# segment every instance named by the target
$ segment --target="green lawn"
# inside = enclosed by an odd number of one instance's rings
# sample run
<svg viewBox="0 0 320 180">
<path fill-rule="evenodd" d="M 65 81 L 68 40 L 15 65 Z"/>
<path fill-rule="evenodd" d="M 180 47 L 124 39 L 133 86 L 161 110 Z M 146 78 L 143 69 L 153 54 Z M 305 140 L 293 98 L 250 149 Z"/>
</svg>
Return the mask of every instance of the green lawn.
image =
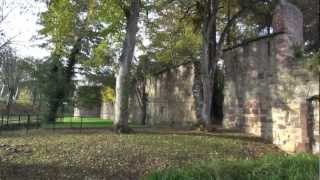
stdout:
<svg viewBox="0 0 320 180">
<path fill-rule="evenodd" d="M 201 179 L 206 180 L 210 179 L 211 180 L 315 180 L 319 179 L 319 157 L 308 154 L 300 154 L 296 155 L 279 155 L 281 156 L 269 155 L 256 160 L 231 160 L 227 161 L 223 160 L 219 160 L 193 164 L 189 166 L 169 169 L 161 171 L 156 171 L 146 178 L 149 180 L 199 180 Z"/>
<path fill-rule="evenodd" d="M 92 117 L 66 117 L 62 118 L 58 118 L 55 124 L 43 124 L 42 127 L 45 128 L 111 128 L 113 125 L 113 121 L 108 119 L 104 119 Z M 130 127 L 141 127 L 141 125 L 139 125 L 129 124 Z"/>
<path fill-rule="evenodd" d="M 103 123 L 112 124 L 112 120 L 107 119 L 103 119 L 96 117 L 81 117 L 83 118 L 79 117 L 65 117 L 61 120 L 62 119 L 58 119 L 58 122 L 68 123 L 72 122 L 73 123 L 81 123 L 81 121 L 84 123 L 95 123 L 93 124 L 97 123 L 100 124 L 98 123 Z"/>
<path fill-rule="evenodd" d="M 66 117 L 62 118 L 57 118 L 57 121 L 53 124 L 42 124 L 42 128 L 111 128 L 113 124 L 112 120 L 98 118 L 90 117 L 81 117 L 83 118 L 77 117 Z"/>
<path fill-rule="evenodd" d="M 41 126 L 44 128 L 95 128 L 101 128 L 112 127 L 113 123 L 112 120 L 102 119 L 98 118 L 86 117 L 81 118 L 79 117 L 66 117 L 62 118 L 58 118 L 55 124 L 42 124 Z M 20 124 L 22 127 L 26 125 L 28 121 L 28 116 L 10 116 L 7 122 L 7 117 L 3 117 L 3 123 L 1 117 L 0 118 L 0 127 L 2 123 L 5 128 L 8 123 L 9 126 L 16 125 Z M 29 123 L 40 123 L 40 118 L 39 121 L 37 116 L 30 116 L 29 119 Z"/>
<path fill-rule="evenodd" d="M 56 123 L 52 124 L 46 124 L 42 123 L 41 126 L 43 128 L 95 128 L 111 128 L 113 125 L 113 121 L 109 119 L 103 119 L 95 117 L 66 117 L 62 118 L 57 118 L 57 119 Z M 23 115 L 21 116 L 10 116 L 8 120 L 8 125 L 11 126 L 16 126 L 20 124 L 22 126 L 20 127 L 25 127 L 28 121 L 28 116 Z M 41 123 L 41 121 L 38 116 L 29 116 L 30 123 L 32 124 Z M 3 122 L 3 127 L 7 127 L 7 118 L 5 115 L 2 122 L 2 117 L 0 115 L 0 127 Z M 130 127 L 144 127 L 141 125 L 129 124 Z"/>
<path fill-rule="evenodd" d="M 136 129 L 136 133 L 123 135 L 115 134 L 105 129 L 79 132 L 70 130 L 52 131 L 48 131 L 44 129 L 32 130 L 27 134 L 23 131 L 18 135 L 11 132 L 3 132 L 0 139 L 0 179 L 98 179 L 113 179 L 136 180 L 146 176 L 155 170 L 159 171 L 171 167 L 176 167 L 187 166 L 199 162 L 221 160 L 238 160 L 255 159 L 269 153 L 276 154 L 283 154 L 274 146 L 266 143 L 256 138 L 239 134 L 228 133 L 220 134 L 208 134 L 196 132 L 181 132 L 177 133 L 149 131 L 148 133 L 144 132 L 140 132 Z"/>
<path fill-rule="evenodd" d="M 113 123 L 112 120 L 106 119 L 97 118 L 93 117 L 64 117 L 63 119 L 59 118 L 58 118 L 56 123 L 55 124 L 55 128 L 81 128 L 79 127 L 88 128 L 101 128 L 112 127 Z"/>
</svg>

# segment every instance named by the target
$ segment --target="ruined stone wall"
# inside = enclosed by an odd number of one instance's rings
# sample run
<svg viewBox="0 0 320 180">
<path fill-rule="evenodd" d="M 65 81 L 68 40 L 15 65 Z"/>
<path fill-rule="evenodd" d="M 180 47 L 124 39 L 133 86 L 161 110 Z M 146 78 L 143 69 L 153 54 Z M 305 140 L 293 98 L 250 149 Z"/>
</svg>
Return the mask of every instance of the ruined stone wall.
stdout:
<svg viewBox="0 0 320 180">
<path fill-rule="evenodd" d="M 100 108 L 101 110 L 100 106 L 95 106 L 93 107 L 75 107 L 74 110 L 74 114 L 72 114 L 76 117 L 82 116 L 85 117 L 99 117 L 100 115 Z"/>
<path fill-rule="evenodd" d="M 224 51 L 225 77 L 224 128 L 235 128 L 264 138 L 275 144 L 284 150 L 290 152 L 307 151 L 309 146 L 315 152 L 319 152 L 320 147 L 319 128 L 319 101 L 309 101 L 310 97 L 319 95 L 319 77 L 306 69 L 302 62 L 298 61 L 295 55 L 298 49 L 303 43 L 302 14 L 293 4 L 283 3 L 276 8 L 274 15 L 273 28 L 276 33 L 271 36 L 260 38 Z M 196 76 L 194 63 L 189 63 L 161 72 L 156 76 L 148 79 L 147 88 L 148 97 L 147 114 L 147 124 L 153 126 L 190 127 L 197 122 L 196 104 L 194 88 Z M 134 98 L 130 100 L 130 120 L 139 120 L 141 113 Z"/>
<path fill-rule="evenodd" d="M 178 128 L 190 127 L 197 122 L 195 107 L 195 100 L 193 96 L 193 89 L 194 67 L 192 63 L 181 65 L 181 66 L 160 72 L 155 76 L 148 79 L 147 84 L 146 91 L 148 95 L 146 124 L 149 126 L 168 126 Z M 130 96 L 129 105 L 129 122 L 133 124 L 142 124 L 142 111 L 136 96 L 134 94 Z M 110 103 L 102 103 L 101 114 L 101 118 L 106 119 L 114 119 L 114 104 Z"/>
<path fill-rule="evenodd" d="M 137 94 L 132 94 L 129 99 L 129 123 L 133 124 L 137 124 L 141 125 L 142 123 L 142 119 L 143 113 L 141 108 L 141 104 L 139 102 L 137 98 Z"/>
<path fill-rule="evenodd" d="M 278 50 L 278 40 L 284 38 L 285 34 L 281 34 L 273 37 L 262 39 L 258 41 L 252 42 L 244 46 L 233 49 L 226 52 L 224 57 L 226 70 L 225 83 L 224 126 L 230 128 L 238 128 L 246 132 L 251 133 L 269 140 L 283 149 L 287 151 L 298 151 L 303 148 L 308 141 L 307 136 L 304 131 L 307 127 L 306 115 L 307 99 L 319 93 L 318 77 L 310 72 L 294 58 L 290 59 L 290 68 L 286 69 L 279 61 Z M 315 135 L 319 134 L 319 122 L 315 122 L 316 127 L 314 133 Z M 314 120 L 318 119 L 318 111 L 314 110 Z M 316 103 L 314 109 L 319 109 Z"/>
<path fill-rule="evenodd" d="M 100 118 L 103 119 L 108 119 L 113 120 L 114 118 L 114 113 L 115 109 L 114 104 L 113 102 L 102 102 L 101 108 L 100 111 Z"/>
<path fill-rule="evenodd" d="M 308 151 L 309 147 L 320 141 L 313 142 L 312 139 L 317 139 L 319 132 L 316 120 L 318 113 L 312 113 L 314 117 L 309 119 L 310 113 L 307 100 L 311 97 L 319 94 L 319 81 L 317 75 L 311 73 L 304 67 L 302 62 L 299 62 L 295 55 L 303 43 L 302 26 L 302 15 L 300 11 L 291 4 L 286 3 L 278 6 L 274 14 L 274 31 L 283 33 L 272 37 L 264 38 L 226 52 L 224 57 L 226 68 L 225 105 L 224 103 L 225 123 L 225 127 L 235 127 L 264 138 L 271 141 L 282 149 L 289 152 Z M 314 130 L 309 127 L 310 119 L 315 126 Z"/>
<path fill-rule="evenodd" d="M 148 80 L 147 90 L 148 96 L 147 119 L 147 123 L 150 125 L 178 127 L 189 127 L 196 123 L 197 121 L 195 109 L 195 100 L 193 96 L 193 89 L 194 67 L 192 63 L 189 63 L 160 73 L 156 76 Z"/>
<path fill-rule="evenodd" d="M 225 71 L 225 89 L 224 112 L 224 126 L 230 128 L 239 128 L 244 130 L 247 132 L 261 136 L 268 137 L 272 136 L 272 132 L 269 130 L 272 122 L 271 109 L 271 93 L 271 85 L 274 81 L 275 57 L 275 46 L 273 45 L 275 37 L 270 37 L 247 43 L 237 48 L 231 49 L 224 53 Z"/>
<path fill-rule="evenodd" d="M 311 104 L 312 108 L 311 109 L 312 111 L 311 116 L 309 120 L 309 122 L 311 122 L 313 130 L 311 137 L 313 137 L 311 145 L 312 147 L 312 151 L 315 152 L 320 153 L 320 121 L 319 110 L 320 112 L 319 100 L 314 100 L 316 101 L 312 101 Z"/>
<path fill-rule="evenodd" d="M 137 100 L 134 95 L 129 98 L 129 123 L 134 124 L 141 124 L 142 118 L 142 112 Z M 100 111 L 100 118 L 104 119 L 108 119 L 112 120 L 114 119 L 115 111 L 115 104 L 112 102 L 103 102 Z"/>
<path fill-rule="evenodd" d="M 276 33 L 270 36 L 261 38 L 243 44 L 224 52 L 225 76 L 224 126 L 227 128 L 235 128 L 264 138 L 275 144 L 284 150 L 290 152 L 307 151 L 312 148 L 315 152 L 319 150 L 319 101 L 312 102 L 312 113 L 310 110 L 309 98 L 319 94 L 319 81 L 318 77 L 307 70 L 303 63 L 295 57 L 297 51 L 303 47 L 303 31 L 302 14 L 294 5 L 287 3 L 282 3 L 276 9 L 274 13 L 273 28 Z M 148 119 L 150 125 L 161 124 L 180 127 L 185 124 L 197 122 L 196 114 L 195 101 L 192 91 L 195 77 L 193 64 L 190 63 L 161 73 L 156 77 L 149 80 L 148 91 L 149 96 L 148 109 Z M 312 128 L 309 124 L 313 124 Z"/>
<path fill-rule="evenodd" d="M 310 150 L 312 150 L 312 152 L 319 153 L 320 153 L 320 130 L 319 113 L 320 109 L 319 104 L 319 99 L 315 97 L 312 97 L 308 99 L 307 104 L 307 109 L 306 107 L 307 113 L 307 128 L 308 128 L 307 132 L 308 140 L 310 141 L 309 146 Z"/>
</svg>

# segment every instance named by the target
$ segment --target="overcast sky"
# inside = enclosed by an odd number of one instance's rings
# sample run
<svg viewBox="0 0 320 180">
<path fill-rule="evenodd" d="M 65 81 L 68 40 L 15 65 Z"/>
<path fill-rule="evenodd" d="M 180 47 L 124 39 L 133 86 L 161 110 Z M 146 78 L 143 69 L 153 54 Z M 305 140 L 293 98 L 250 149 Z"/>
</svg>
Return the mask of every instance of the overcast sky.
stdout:
<svg viewBox="0 0 320 180">
<path fill-rule="evenodd" d="M 4 15 L 8 14 L 8 16 L 4 22 L 0 24 L 0 28 L 4 30 L 5 33 L 8 38 L 13 37 L 12 47 L 16 50 L 18 56 L 27 57 L 32 56 L 37 58 L 41 58 L 45 57 L 49 55 L 49 51 L 43 48 L 38 47 L 43 41 L 39 40 L 35 40 L 34 37 L 38 37 L 38 30 L 42 28 L 39 24 L 39 13 L 46 11 L 46 5 L 38 1 L 32 0 L 0 0 L 0 7 L 5 7 L 4 10 Z M 150 44 L 150 42 L 147 38 L 144 33 L 145 29 L 141 23 L 140 26 L 140 33 L 142 33 L 143 43 L 146 45 Z M 136 50 L 136 54 L 139 55 L 142 53 L 137 47 Z M 1 14 L 1 8 L 0 9 Z"/>
<path fill-rule="evenodd" d="M 0 25 L 4 31 L 7 37 L 15 37 L 11 45 L 16 49 L 17 55 L 25 57 L 32 56 L 38 58 L 42 58 L 50 54 L 46 49 L 44 49 L 37 46 L 42 42 L 39 40 L 33 40 L 33 37 L 37 36 L 37 32 L 42 26 L 38 25 L 39 19 L 38 14 L 46 10 L 45 4 L 39 2 L 35 3 L 34 0 L 0 0 L 0 3 L 5 3 L 5 7 L 4 14 L 8 14 L 8 16 L 5 21 L 5 22 Z"/>
</svg>

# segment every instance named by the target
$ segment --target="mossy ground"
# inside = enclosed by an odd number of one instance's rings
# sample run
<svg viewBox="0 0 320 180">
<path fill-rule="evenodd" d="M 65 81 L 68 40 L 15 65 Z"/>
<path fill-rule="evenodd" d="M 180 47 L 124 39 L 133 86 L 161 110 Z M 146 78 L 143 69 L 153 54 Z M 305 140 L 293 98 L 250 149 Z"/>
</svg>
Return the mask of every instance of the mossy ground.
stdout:
<svg viewBox="0 0 320 180">
<path fill-rule="evenodd" d="M 135 130 L 136 133 L 124 135 L 116 134 L 106 130 L 88 130 L 83 132 L 68 130 L 59 130 L 53 131 L 46 129 L 28 131 L 27 135 L 25 131 L 9 132 L 2 133 L 0 137 L 0 179 L 114 179 L 137 179 L 148 174 L 153 171 L 164 169 L 170 167 L 178 167 L 201 161 L 218 160 L 234 160 L 255 159 L 266 154 L 283 154 L 276 147 L 257 138 L 235 133 L 223 133 L 209 134 L 187 131 L 147 130 Z"/>
</svg>

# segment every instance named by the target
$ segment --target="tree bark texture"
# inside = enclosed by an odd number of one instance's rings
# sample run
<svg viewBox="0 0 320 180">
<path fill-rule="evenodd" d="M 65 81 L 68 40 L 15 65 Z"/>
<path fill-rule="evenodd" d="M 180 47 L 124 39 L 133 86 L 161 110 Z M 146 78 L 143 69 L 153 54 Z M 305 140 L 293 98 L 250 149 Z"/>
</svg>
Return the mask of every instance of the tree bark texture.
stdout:
<svg viewBox="0 0 320 180">
<path fill-rule="evenodd" d="M 114 127 L 117 132 L 126 132 L 130 131 L 128 124 L 128 120 L 129 112 L 128 112 L 130 81 L 130 66 L 133 58 L 136 41 L 136 36 L 138 29 L 138 22 L 140 7 L 140 0 L 131 0 L 130 7 L 126 10 L 124 10 L 126 15 L 126 34 L 120 58 L 119 59 L 119 68 L 116 81 L 116 97 L 115 110 Z"/>
<path fill-rule="evenodd" d="M 203 45 L 202 58 L 200 62 L 201 70 L 201 76 L 203 91 L 203 101 L 201 114 L 201 118 L 203 123 L 208 131 L 213 131 L 212 124 L 212 118 L 211 114 L 212 110 L 212 103 L 213 93 L 214 76 L 218 57 L 217 56 L 216 29 L 217 31 L 216 23 L 218 7 L 218 0 L 208 0 L 206 2 L 204 14 L 202 33 L 203 39 Z"/>
</svg>

